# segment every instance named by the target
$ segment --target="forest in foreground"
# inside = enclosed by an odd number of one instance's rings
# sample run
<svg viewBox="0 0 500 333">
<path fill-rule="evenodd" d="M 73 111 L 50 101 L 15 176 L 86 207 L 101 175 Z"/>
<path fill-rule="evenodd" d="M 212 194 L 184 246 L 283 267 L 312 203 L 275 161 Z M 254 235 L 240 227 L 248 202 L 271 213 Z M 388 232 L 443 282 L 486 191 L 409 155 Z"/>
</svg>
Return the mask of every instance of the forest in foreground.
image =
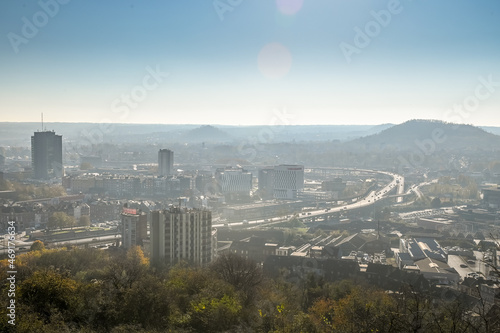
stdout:
<svg viewBox="0 0 500 333">
<path fill-rule="evenodd" d="M 139 246 L 126 252 L 119 249 L 107 250 L 67 248 L 63 249 L 45 249 L 41 243 L 33 246 L 31 251 L 16 257 L 15 326 L 8 323 L 9 286 L 7 282 L 8 259 L 0 260 L 0 272 L 3 283 L 1 293 L 0 327 L 2 332 L 133 332 L 331 332 L 500 332 L 499 318 L 490 318 L 482 310 L 472 312 L 460 299 L 450 301 L 412 290 L 411 286 L 404 287 L 398 292 L 387 292 L 368 285 L 363 280 L 346 280 L 330 282 L 311 274 L 297 281 L 290 282 L 283 278 L 272 279 L 264 276 L 261 268 L 252 261 L 230 254 L 221 255 L 209 266 L 203 268 L 180 264 L 168 269 L 151 267 Z"/>
</svg>

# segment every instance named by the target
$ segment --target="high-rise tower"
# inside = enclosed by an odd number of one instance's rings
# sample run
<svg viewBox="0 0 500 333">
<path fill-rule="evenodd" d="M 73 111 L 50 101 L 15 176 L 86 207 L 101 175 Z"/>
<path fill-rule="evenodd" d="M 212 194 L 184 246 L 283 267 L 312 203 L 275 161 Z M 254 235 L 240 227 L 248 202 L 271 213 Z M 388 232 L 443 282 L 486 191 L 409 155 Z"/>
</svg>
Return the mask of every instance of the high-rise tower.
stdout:
<svg viewBox="0 0 500 333">
<path fill-rule="evenodd" d="M 166 149 L 160 149 L 158 153 L 158 170 L 159 176 L 167 176 L 172 174 L 173 172 L 173 163 L 174 155 L 173 151 Z"/>
<path fill-rule="evenodd" d="M 64 174 L 64 170 L 62 162 L 62 135 L 56 135 L 54 131 L 42 131 L 40 132 L 35 132 L 31 139 L 31 149 L 32 161 L 33 177 L 36 179 L 40 179 L 61 178 Z"/>
<path fill-rule="evenodd" d="M 153 211 L 150 229 L 151 249 L 151 258 L 154 263 L 160 263 L 173 264 L 184 261 L 197 265 L 204 265 L 209 263 L 212 259 L 212 225 L 211 212 L 207 210 L 187 209 L 176 207 L 172 207 L 168 210 L 158 211 Z"/>
</svg>

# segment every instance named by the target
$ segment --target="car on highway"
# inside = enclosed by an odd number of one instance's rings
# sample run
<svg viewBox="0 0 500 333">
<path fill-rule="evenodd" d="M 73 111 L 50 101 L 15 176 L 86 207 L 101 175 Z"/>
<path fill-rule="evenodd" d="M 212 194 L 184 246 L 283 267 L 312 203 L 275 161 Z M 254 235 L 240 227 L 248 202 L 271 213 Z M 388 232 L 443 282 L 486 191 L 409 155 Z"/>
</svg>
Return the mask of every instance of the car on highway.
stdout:
<svg viewBox="0 0 500 333">
<path fill-rule="evenodd" d="M 460 264 L 460 267 L 462 268 L 466 268 L 469 267 L 465 264 Z"/>
</svg>

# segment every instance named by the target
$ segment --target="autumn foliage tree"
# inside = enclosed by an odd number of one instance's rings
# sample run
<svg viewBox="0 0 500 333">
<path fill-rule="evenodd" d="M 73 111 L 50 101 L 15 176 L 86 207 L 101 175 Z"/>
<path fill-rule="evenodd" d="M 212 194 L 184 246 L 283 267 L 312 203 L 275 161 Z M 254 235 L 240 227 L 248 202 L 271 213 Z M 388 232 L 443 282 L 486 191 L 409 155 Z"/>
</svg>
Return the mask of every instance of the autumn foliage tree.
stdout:
<svg viewBox="0 0 500 333">
<path fill-rule="evenodd" d="M 91 223 L 90 218 L 88 215 L 83 215 L 79 218 L 78 225 L 81 226 L 86 227 L 90 226 Z"/>
<path fill-rule="evenodd" d="M 244 258 L 233 253 L 226 253 L 219 256 L 211 266 L 211 270 L 222 280 L 232 285 L 237 290 L 243 293 L 247 305 L 251 303 L 255 295 L 255 290 L 263 281 L 262 269 L 261 269 L 254 260 Z"/>
<path fill-rule="evenodd" d="M 471 309 L 459 299 L 451 302 L 404 286 L 398 291 L 389 293 L 357 280 L 329 281 L 315 274 L 295 275 L 295 281 L 288 281 L 281 277 L 273 279 L 265 278 L 256 263 L 232 254 L 223 255 L 208 267 L 194 267 L 182 262 L 164 271 L 151 268 L 140 247 L 133 247 L 127 251 L 120 249 L 107 250 L 89 249 L 51 249 L 20 254 L 16 257 L 16 315 L 18 320 L 12 332 L 82 332 L 89 333 L 112 332 L 153 332 L 305 332 L 312 333 L 335 332 L 477 332 L 496 332 L 498 325 L 494 315 L 483 311 L 479 316 L 471 316 Z M 8 331 L 6 306 L 0 308 L 0 332 Z M 0 305 L 9 303 L 7 283 L 0 286 Z M 5 259 L 0 261 L 0 278 L 5 280 L 10 263 Z"/>
<path fill-rule="evenodd" d="M 45 248 L 45 246 L 43 242 L 39 240 L 35 240 L 31 246 L 30 249 L 30 251 L 43 251 Z"/>
<path fill-rule="evenodd" d="M 72 227 L 75 225 L 75 221 L 74 217 L 68 215 L 64 212 L 54 212 L 49 218 L 47 226 L 50 229 L 55 229 L 68 227 Z"/>
</svg>

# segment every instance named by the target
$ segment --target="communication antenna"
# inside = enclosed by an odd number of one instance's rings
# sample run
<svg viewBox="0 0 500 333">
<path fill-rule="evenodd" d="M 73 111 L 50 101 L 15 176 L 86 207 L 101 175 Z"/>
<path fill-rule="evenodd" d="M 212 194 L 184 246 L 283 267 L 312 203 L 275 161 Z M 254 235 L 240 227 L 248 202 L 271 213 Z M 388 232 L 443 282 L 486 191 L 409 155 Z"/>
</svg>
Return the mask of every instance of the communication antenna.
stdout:
<svg viewBox="0 0 500 333">
<path fill-rule="evenodd" d="M 41 114 L 41 118 L 42 132 L 45 130 L 42 128 L 44 128 L 43 123 L 43 111 Z"/>
</svg>

